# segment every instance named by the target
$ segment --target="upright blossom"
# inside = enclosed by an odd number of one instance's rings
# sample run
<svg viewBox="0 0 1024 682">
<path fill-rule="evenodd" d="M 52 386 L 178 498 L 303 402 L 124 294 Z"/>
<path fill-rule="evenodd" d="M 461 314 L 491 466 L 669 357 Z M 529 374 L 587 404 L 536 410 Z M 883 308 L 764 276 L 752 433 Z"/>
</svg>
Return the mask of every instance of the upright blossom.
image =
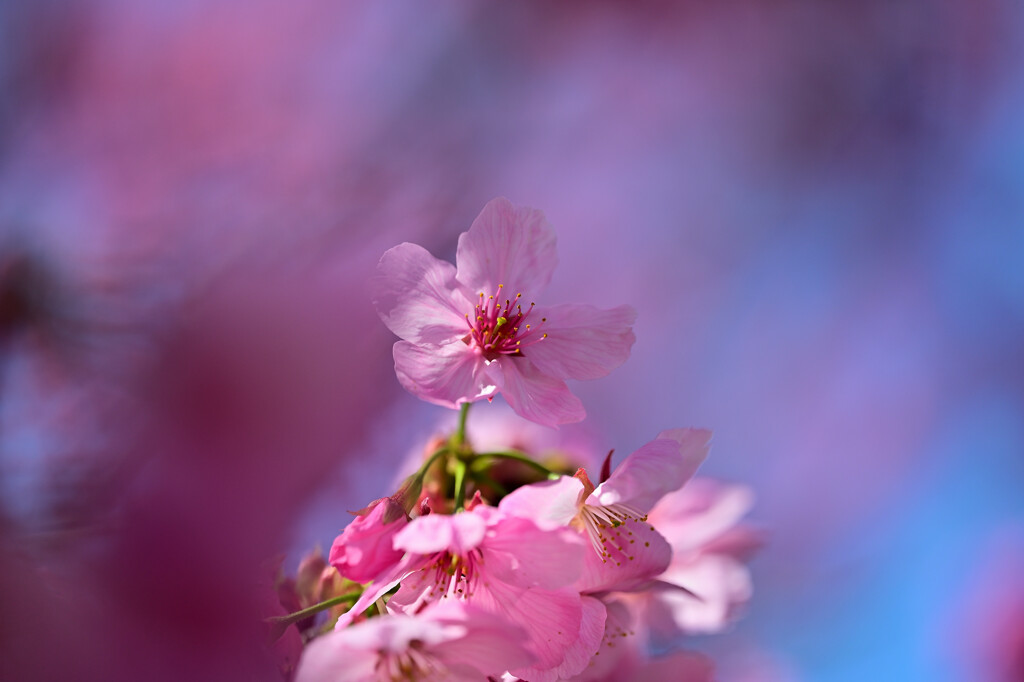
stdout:
<svg viewBox="0 0 1024 682">
<path fill-rule="evenodd" d="M 557 261 L 554 232 L 539 210 L 514 206 L 501 197 L 488 203 L 457 243 L 456 266 L 437 259 L 420 246 L 404 242 L 383 254 L 374 284 L 376 308 L 385 324 L 403 340 L 394 344 L 395 369 L 400 382 L 411 393 L 431 402 L 452 408 L 501 393 L 516 412 L 527 419 L 550 426 L 582 420 L 586 414 L 579 400 L 568 390 L 565 379 L 599 379 L 626 360 L 635 338 L 631 328 L 636 312 L 627 305 L 605 310 L 588 305 L 569 304 L 554 306 L 536 305 L 533 298 L 547 286 Z"/>
</svg>

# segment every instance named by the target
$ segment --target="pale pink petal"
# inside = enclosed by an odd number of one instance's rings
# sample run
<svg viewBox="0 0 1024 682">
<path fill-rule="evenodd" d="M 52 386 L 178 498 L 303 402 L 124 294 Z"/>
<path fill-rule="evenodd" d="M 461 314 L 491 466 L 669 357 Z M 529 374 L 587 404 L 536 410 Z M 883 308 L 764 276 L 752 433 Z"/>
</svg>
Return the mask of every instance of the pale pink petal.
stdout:
<svg viewBox="0 0 1024 682">
<path fill-rule="evenodd" d="M 402 386 L 411 393 L 429 402 L 455 409 L 461 404 L 493 395 L 500 386 L 495 384 L 491 374 L 486 369 L 484 360 L 468 346 L 460 341 L 443 346 L 423 346 L 400 340 L 393 347 L 396 374 Z"/>
<path fill-rule="evenodd" d="M 479 515 L 472 513 L 462 513 L 453 515 L 432 514 L 414 519 L 394 536 L 394 549 L 420 554 L 431 554 L 444 551 L 449 551 L 454 554 L 465 554 L 479 546 L 484 538 L 487 527 L 485 520 Z"/>
<path fill-rule="evenodd" d="M 506 198 L 498 198 L 488 202 L 467 232 L 459 237 L 456 259 L 458 280 L 474 295 L 482 292 L 486 295 L 494 294 L 502 283 L 508 292 L 534 296 L 547 286 L 557 262 L 554 232 L 541 211 L 531 208 L 514 206 Z"/>
<path fill-rule="evenodd" d="M 488 537 L 484 545 L 484 563 L 493 579 L 526 587 L 540 587 L 546 589 L 555 589 L 574 583 L 583 569 L 584 556 L 590 549 L 578 534 L 568 529 L 542 530 L 529 519 L 518 517 L 508 517 L 488 531 Z"/>
<path fill-rule="evenodd" d="M 583 484 L 578 478 L 567 476 L 563 476 L 558 479 L 520 487 L 502 499 L 498 508 L 511 515 L 529 518 L 542 529 L 552 529 L 566 526 L 578 513 Z"/>
<path fill-rule="evenodd" d="M 748 562 L 757 551 L 764 547 L 767 541 L 765 531 L 745 525 L 740 525 L 728 530 L 699 549 L 700 553 L 725 555 L 742 562 Z"/>
<path fill-rule="evenodd" d="M 657 598 L 670 609 L 676 627 L 682 632 L 696 634 L 708 634 L 721 632 L 735 619 L 739 610 L 752 596 L 752 584 L 749 571 L 746 566 L 730 557 L 721 555 L 704 555 L 685 565 L 674 564 L 659 578 L 664 582 L 680 586 L 694 594 L 689 596 L 685 591 L 668 589 L 658 591 Z"/>
<path fill-rule="evenodd" d="M 531 319 L 537 321 L 535 333 L 540 332 L 548 336 L 529 345 L 523 352 L 540 371 L 557 378 L 587 380 L 601 378 L 625 362 L 635 341 L 635 336 L 631 327 L 637 317 L 633 307 L 623 305 L 609 310 L 602 310 L 590 305 L 564 304 L 550 307 L 536 308 L 531 315 Z"/>
<path fill-rule="evenodd" d="M 379 654 L 373 649 L 356 646 L 350 643 L 345 631 L 335 631 L 316 638 L 305 647 L 295 675 L 295 682 L 368 682 L 376 679 L 376 666 L 379 660 Z"/>
<path fill-rule="evenodd" d="M 525 358 L 506 358 L 496 361 L 503 373 L 502 395 L 515 412 L 526 419 L 548 426 L 581 421 L 587 416 L 579 399 L 570 392 L 564 381 L 550 377 L 540 372 Z"/>
<path fill-rule="evenodd" d="M 612 528 L 606 527 L 600 530 L 606 541 L 601 545 L 608 556 L 601 556 L 594 550 L 586 552 L 582 574 L 575 586 L 582 593 L 592 593 L 610 591 L 628 592 L 643 589 L 668 568 L 672 557 L 672 550 L 665 538 L 649 524 L 632 518 L 620 525 Z"/>
<path fill-rule="evenodd" d="M 385 252 L 379 263 L 376 276 L 372 279 L 373 299 L 380 317 L 392 332 L 405 340 L 420 344 L 443 345 L 464 336 L 468 328 L 465 315 L 474 309 L 462 294 L 455 279 L 455 268 L 449 263 L 437 259 L 419 245 L 403 243 Z"/>
<path fill-rule="evenodd" d="M 651 511 L 649 519 L 667 538 L 677 553 L 693 551 L 718 537 L 736 525 L 752 506 L 754 499 L 753 493 L 747 486 L 723 484 L 706 478 L 694 478 L 678 491 L 666 495 Z"/>
<path fill-rule="evenodd" d="M 627 457 L 625 461 L 613 471 L 608 480 L 598 486 L 590 499 L 604 505 L 620 503 L 627 505 L 645 514 L 665 495 L 682 487 L 685 482 L 690 479 L 707 456 L 711 432 L 703 429 L 677 429 L 662 432 L 657 439 L 646 444 Z"/>
<path fill-rule="evenodd" d="M 378 503 L 364 516 L 357 516 L 334 541 L 329 556 L 329 561 L 343 577 L 361 583 L 371 581 L 388 567 L 396 564 L 403 557 L 403 552 L 392 547 L 393 536 L 404 527 L 408 521 L 403 515 L 390 523 L 385 523 L 383 518 L 389 511 L 389 506 L 396 504 L 386 497 Z"/>
</svg>

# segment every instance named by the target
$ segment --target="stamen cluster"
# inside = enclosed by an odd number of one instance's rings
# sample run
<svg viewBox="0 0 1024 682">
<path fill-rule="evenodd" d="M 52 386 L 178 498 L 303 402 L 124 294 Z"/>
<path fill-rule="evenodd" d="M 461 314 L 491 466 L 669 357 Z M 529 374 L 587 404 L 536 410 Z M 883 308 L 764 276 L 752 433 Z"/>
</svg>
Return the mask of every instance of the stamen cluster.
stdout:
<svg viewBox="0 0 1024 682">
<path fill-rule="evenodd" d="M 538 333 L 537 328 L 526 322 L 536 306 L 532 301 L 524 312 L 521 302 L 522 294 L 518 292 L 513 299 L 505 298 L 502 306 L 503 284 L 499 284 L 496 293 L 485 297 L 484 292 L 479 293 L 473 316 L 469 312 L 465 316 L 470 332 L 462 339 L 464 343 L 472 346 L 488 360 L 492 360 L 501 355 L 514 355 L 522 353 L 522 349 L 547 337 L 546 333 Z M 547 323 L 547 317 L 540 319 L 540 323 Z"/>
</svg>

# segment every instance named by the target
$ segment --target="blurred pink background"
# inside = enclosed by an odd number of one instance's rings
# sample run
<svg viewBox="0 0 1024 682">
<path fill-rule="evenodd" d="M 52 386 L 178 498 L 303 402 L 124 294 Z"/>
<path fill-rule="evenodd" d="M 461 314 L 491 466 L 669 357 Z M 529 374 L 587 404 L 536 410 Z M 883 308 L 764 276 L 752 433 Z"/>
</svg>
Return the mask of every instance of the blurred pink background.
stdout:
<svg viewBox="0 0 1024 682">
<path fill-rule="evenodd" d="M 328 544 L 353 510 L 388 492 L 397 467 L 448 413 L 404 394 L 391 371 L 391 337 L 373 312 L 365 282 L 385 248 L 411 240 L 450 260 L 457 236 L 494 195 L 543 209 L 559 234 L 560 261 L 549 300 L 634 305 L 639 313 L 633 357 L 607 379 L 574 385 L 591 416 L 555 437 L 588 439 L 623 456 L 664 428 L 693 425 L 715 429 L 714 448 L 701 473 L 751 485 L 759 498 L 753 517 L 771 540 L 754 564 L 755 595 L 746 618 L 727 635 L 692 642 L 717 660 L 722 680 L 1024 680 L 1024 578 L 1018 569 L 1024 534 L 1024 8 L 1010 0 L 844 1 L 386 3 L 9 0 L 0 6 L 0 678 L 15 680 L 278 680 L 259 625 L 269 558 Z"/>
</svg>

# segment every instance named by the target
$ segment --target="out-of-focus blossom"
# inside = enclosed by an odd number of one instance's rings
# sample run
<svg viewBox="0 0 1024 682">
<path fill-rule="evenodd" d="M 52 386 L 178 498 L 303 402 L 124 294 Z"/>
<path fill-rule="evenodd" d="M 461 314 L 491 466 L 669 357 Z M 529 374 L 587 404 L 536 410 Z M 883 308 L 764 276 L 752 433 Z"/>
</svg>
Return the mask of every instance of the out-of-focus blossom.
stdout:
<svg viewBox="0 0 1024 682">
<path fill-rule="evenodd" d="M 420 246 L 404 243 L 385 252 L 378 267 L 375 301 L 384 324 L 402 339 L 394 345 L 396 374 L 406 390 L 428 401 L 452 408 L 500 393 L 517 413 L 540 424 L 553 425 L 583 420 L 585 413 L 581 403 L 569 390 L 564 379 L 597 379 L 626 361 L 635 338 L 631 330 L 636 313 L 627 305 L 605 311 L 588 305 L 537 306 L 529 299 L 547 287 L 557 261 L 554 232 L 538 210 L 514 206 L 505 199 L 494 199 L 486 205 L 467 232 L 460 235 L 455 267 L 437 259 Z"/>
<path fill-rule="evenodd" d="M 720 633 L 735 617 L 738 609 L 751 598 L 752 582 L 745 562 L 761 543 L 759 535 L 752 528 L 739 524 L 753 504 L 753 492 L 745 486 L 723 484 L 707 478 L 695 478 L 680 490 L 665 496 L 651 511 L 648 518 L 672 545 L 672 562 L 659 579 L 666 587 L 649 593 L 651 625 L 667 634 L 674 629 L 680 633 Z"/>
<path fill-rule="evenodd" d="M 415 616 L 391 615 L 372 619 L 322 636 L 308 646 L 296 676 L 296 682 L 390 682 L 394 680 L 416 680 L 424 682 L 478 682 L 488 676 L 500 676 L 504 671 L 528 664 L 532 658 L 524 646 L 525 636 L 521 629 L 500 617 L 457 601 L 433 605 Z"/>
</svg>

